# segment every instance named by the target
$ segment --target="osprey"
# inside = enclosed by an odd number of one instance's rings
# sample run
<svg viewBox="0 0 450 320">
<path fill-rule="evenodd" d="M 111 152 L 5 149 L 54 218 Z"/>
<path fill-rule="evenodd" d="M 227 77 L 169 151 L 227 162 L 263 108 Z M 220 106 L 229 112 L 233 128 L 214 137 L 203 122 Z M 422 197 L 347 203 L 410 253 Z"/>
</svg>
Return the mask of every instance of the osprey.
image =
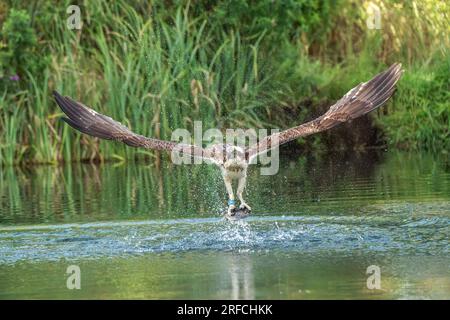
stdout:
<svg viewBox="0 0 450 320">
<path fill-rule="evenodd" d="M 61 96 L 57 91 L 53 92 L 56 102 L 67 116 L 63 120 L 76 129 L 86 134 L 103 139 L 120 141 L 130 146 L 156 150 L 164 150 L 170 152 L 176 151 L 194 157 L 206 159 L 220 168 L 228 195 L 228 217 L 232 217 L 238 212 L 250 213 L 251 208 L 243 198 L 243 192 L 246 185 L 247 170 L 249 165 L 256 156 L 295 139 L 326 130 L 348 121 L 359 117 L 370 112 L 386 103 L 395 91 L 395 86 L 400 78 L 403 71 L 400 63 L 396 63 L 367 82 L 361 83 L 352 89 L 333 105 L 329 109 L 325 114 L 311 121 L 300 125 L 268 136 L 251 146 L 244 148 L 228 144 L 216 144 L 206 148 L 194 145 L 178 143 L 174 141 L 167 141 L 146 137 L 135 133 L 120 123 L 107 116 L 103 115 L 68 97 Z M 239 210 L 237 209 L 232 184 L 233 179 L 238 181 L 236 193 L 240 203 Z"/>
</svg>

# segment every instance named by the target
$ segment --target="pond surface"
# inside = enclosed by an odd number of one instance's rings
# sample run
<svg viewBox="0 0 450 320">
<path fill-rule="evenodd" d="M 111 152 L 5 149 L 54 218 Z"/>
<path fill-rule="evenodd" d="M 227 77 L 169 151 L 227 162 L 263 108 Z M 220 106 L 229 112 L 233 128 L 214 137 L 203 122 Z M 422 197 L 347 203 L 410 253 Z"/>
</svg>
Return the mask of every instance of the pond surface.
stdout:
<svg viewBox="0 0 450 320">
<path fill-rule="evenodd" d="M 223 221 L 219 214 L 225 209 L 226 193 L 218 170 L 208 166 L 174 166 L 167 164 L 160 169 L 144 164 L 123 165 L 107 164 L 97 166 L 86 164 L 67 166 L 40 166 L 29 169 L 0 168 L 0 299 L 34 298 L 139 298 L 162 299 L 180 298 L 195 299 L 313 299 L 321 298 L 392 299 L 450 299 L 450 265 L 449 246 L 450 224 L 450 166 L 448 158 L 441 156 L 386 152 L 348 153 L 326 158 L 281 158 L 280 171 L 276 176 L 261 176 L 257 166 L 250 173 L 246 198 L 254 212 L 250 218 L 234 223 Z M 79 266 L 81 273 L 81 290 L 67 290 L 67 268 L 71 265 Z M 380 267 L 380 289 L 368 289 L 368 266 Z"/>
</svg>

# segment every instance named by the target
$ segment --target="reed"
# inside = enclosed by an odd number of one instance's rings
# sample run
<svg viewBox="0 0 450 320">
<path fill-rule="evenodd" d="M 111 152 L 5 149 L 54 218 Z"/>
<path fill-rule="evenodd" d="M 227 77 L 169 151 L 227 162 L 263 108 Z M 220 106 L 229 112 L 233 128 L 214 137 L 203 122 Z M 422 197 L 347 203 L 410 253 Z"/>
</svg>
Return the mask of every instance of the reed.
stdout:
<svg viewBox="0 0 450 320">
<path fill-rule="evenodd" d="M 247 12 L 255 20 L 234 17 L 232 8 L 219 1 L 214 8 L 201 1 L 184 4 L 168 4 L 164 7 L 144 1 L 84 1 L 82 8 L 84 25 L 81 31 L 67 30 L 65 12 L 70 0 L 54 6 L 51 1 L 42 1 L 38 7 L 32 2 L 8 0 L 0 10 L 2 48 L 0 52 L 0 164 L 69 162 L 87 160 L 106 160 L 153 159 L 156 154 L 82 136 L 59 121 L 61 113 L 51 97 L 51 91 L 55 89 L 119 120 L 141 134 L 170 140 L 173 129 L 181 128 L 191 129 L 194 121 L 202 119 L 204 128 L 286 127 L 311 118 L 357 83 L 394 61 L 403 61 L 407 72 L 392 103 L 372 123 L 380 129 L 382 139 L 395 147 L 439 150 L 448 149 L 449 134 L 448 75 L 448 5 L 439 1 L 413 1 L 407 4 L 399 4 L 394 1 L 375 1 L 384 13 L 382 30 L 369 30 L 365 27 L 367 2 L 360 0 L 342 1 L 315 9 L 325 28 L 313 29 L 320 22 L 306 19 L 300 25 L 293 17 L 305 15 L 304 9 L 313 10 L 314 5 L 298 6 L 294 0 L 287 8 L 296 14 L 284 16 L 287 26 L 279 27 L 276 20 L 283 11 L 270 8 L 275 5 L 263 2 L 256 12 Z M 22 22 L 5 26 L 12 9 L 23 10 Z M 20 42 L 13 34 L 29 35 L 28 42 Z M 20 74 L 20 81 L 11 81 L 7 78 L 13 72 Z M 271 28 L 266 23 L 272 14 L 275 19 Z M 323 145 L 319 137 L 310 140 Z M 257 10 L 244 7 L 238 10 Z"/>
</svg>

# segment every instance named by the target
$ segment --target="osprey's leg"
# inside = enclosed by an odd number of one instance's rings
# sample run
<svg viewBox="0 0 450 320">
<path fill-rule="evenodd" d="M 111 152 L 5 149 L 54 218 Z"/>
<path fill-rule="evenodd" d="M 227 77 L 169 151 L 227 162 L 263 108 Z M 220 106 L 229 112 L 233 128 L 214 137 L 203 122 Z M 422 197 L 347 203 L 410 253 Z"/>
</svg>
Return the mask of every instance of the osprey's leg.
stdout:
<svg viewBox="0 0 450 320">
<path fill-rule="evenodd" d="M 251 211 L 251 207 L 245 202 L 242 195 L 246 185 L 246 176 L 244 176 L 239 179 L 238 184 L 237 191 L 237 195 L 241 204 L 240 203 L 240 207 L 241 209 L 245 208 L 249 211 Z"/>
<path fill-rule="evenodd" d="M 228 214 L 230 215 L 234 215 L 235 212 L 233 212 L 236 207 L 235 204 L 235 200 L 232 185 L 231 179 L 228 177 L 224 177 L 224 180 L 227 192 L 229 197 L 228 202 Z"/>
</svg>

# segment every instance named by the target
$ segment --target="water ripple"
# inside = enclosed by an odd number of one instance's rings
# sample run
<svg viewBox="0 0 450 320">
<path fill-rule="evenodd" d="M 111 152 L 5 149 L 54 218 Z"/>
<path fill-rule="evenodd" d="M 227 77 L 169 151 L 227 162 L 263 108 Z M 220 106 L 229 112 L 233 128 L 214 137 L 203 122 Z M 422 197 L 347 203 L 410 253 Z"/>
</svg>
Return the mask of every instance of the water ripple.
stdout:
<svg viewBox="0 0 450 320">
<path fill-rule="evenodd" d="M 321 254 L 338 253 L 342 255 L 350 255 L 356 252 L 394 252 L 398 254 L 414 254 L 445 255 L 449 252 L 448 239 L 450 218 L 433 216 L 420 218 L 391 216 L 380 220 L 375 216 L 296 216 L 292 215 L 276 216 L 254 216 L 242 221 L 231 223 L 215 218 L 136 221 L 108 222 L 38 226 L 6 227 L 0 228 L 0 263 L 10 264 L 25 260 L 34 261 L 69 259 L 90 259 L 128 255 L 138 255 L 148 253 L 177 252 L 193 250 L 208 251 L 257 251 L 286 250 L 294 252 Z"/>
</svg>

